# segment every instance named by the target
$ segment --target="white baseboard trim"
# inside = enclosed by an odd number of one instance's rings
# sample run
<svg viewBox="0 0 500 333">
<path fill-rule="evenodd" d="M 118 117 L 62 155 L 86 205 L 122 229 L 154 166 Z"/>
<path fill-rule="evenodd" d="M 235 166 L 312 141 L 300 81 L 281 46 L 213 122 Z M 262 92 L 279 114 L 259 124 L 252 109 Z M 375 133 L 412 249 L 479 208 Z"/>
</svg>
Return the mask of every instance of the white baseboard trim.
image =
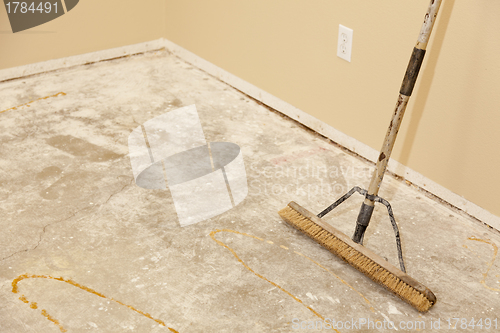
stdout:
<svg viewBox="0 0 500 333">
<path fill-rule="evenodd" d="M 130 45 L 109 49 L 73 56 L 51 60 L 0 70 L 0 82 L 46 72 L 94 62 L 116 58 L 129 55 L 142 53 L 157 50 L 164 48 L 164 39 L 159 39 L 151 41 Z"/>
<path fill-rule="evenodd" d="M 135 54 L 162 49 L 164 48 L 175 55 L 208 73 L 268 106 L 328 138 L 351 151 L 373 162 L 377 159 L 379 152 L 365 144 L 337 130 L 331 126 L 278 98 L 211 63 L 191 52 L 166 39 L 160 39 L 152 41 L 79 55 L 0 70 L 0 82 L 8 80 L 84 64 Z M 388 170 L 444 201 L 484 223 L 500 231 L 500 217 L 495 215 L 449 190 L 415 171 L 394 160 L 389 161 Z"/>
</svg>

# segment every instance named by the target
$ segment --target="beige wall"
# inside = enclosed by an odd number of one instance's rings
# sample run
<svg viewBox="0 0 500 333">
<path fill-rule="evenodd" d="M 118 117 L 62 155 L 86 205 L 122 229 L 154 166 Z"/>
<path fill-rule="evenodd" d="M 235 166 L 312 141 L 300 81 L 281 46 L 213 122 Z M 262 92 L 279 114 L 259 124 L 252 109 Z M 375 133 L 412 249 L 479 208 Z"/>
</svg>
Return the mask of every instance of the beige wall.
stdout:
<svg viewBox="0 0 500 333">
<path fill-rule="evenodd" d="M 278 97 L 378 150 L 390 120 L 404 72 L 428 5 L 428 0 L 409 1 L 391 0 L 376 1 L 358 0 L 343 1 L 337 0 L 259 0 L 245 1 L 167 0 L 166 38 Z M 499 216 L 500 154 L 500 1 L 477 0 L 471 1 L 444 0 L 418 83 L 411 100 L 392 157 L 434 181 Z M 339 23 L 354 29 L 352 62 L 348 63 L 335 55 Z"/>
<path fill-rule="evenodd" d="M 95 51 L 157 39 L 164 36 L 165 0 L 81 0 L 73 9 L 57 19 L 31 29 L 13 34 L 9 22 L 3 2 L 0 6 L 0 69 L 8 68 L 37 62 Z"/>
<path fill-rule="evenodd" d="M 409 1 L 391 0 L 374 1 L 362 0 L 254 0 L 250 1 L 218 0 L 84 0 L 64 16 L 28 31 L 12 34 L 4 8 L 0 10 L 0 69 L 146 41 L 164 37 L 297 107 L 374 148 L 379 149 L 393 109 L 403 74 L 428 4 L 428 0 Z M 495 214 L 500 216 L 498 201 L 500 150 L 500 21 L 500 1 L 482 0 L 467 1 L 444 0 L 420 78 L 407 111 L 395 149 L 393 158 L 449 189 Z M 336 57 L 338 23 L 354 29 L 352 63 Z"/>
</svg>

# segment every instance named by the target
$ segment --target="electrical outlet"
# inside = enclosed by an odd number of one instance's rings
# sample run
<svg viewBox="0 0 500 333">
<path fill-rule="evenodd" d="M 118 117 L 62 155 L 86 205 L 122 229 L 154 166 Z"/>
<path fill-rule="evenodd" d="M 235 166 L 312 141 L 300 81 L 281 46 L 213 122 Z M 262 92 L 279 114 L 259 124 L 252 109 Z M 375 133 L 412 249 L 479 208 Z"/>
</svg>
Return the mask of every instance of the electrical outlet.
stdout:
<svg viewBox="0 0 500 333">
<path fill-rule="evenodd" d="M 352 45 L 353 35 L 353 30 L 344 26 L 339 24 L 338 43 L 337 52 L 337 56 L 349 62 L 351 62 Z"/>
</svg>

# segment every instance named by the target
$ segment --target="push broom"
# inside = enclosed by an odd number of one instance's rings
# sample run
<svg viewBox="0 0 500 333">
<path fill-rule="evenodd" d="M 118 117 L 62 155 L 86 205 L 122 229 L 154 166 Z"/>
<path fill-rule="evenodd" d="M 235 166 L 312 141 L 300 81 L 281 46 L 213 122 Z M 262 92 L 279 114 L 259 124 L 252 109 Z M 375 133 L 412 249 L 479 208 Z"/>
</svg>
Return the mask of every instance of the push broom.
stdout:
<svg viewBox="0 0 500 333">
<path fill-rule="evenodd" d="M 413 50 L 400 90 L 394 113 L 385 138 L 368 190 L 355 187 L 320 213 L 316 215 L 292 201 L 283 209 L 279 213 L 283 220 L 304 233 L 333 253 L 369 277 L 374 281 L 382 285 L 413 306 L 421 312 L 427 312 L 436 302 L 436 297 L 429 289 L 406 274 L 401 248 L 398 228 L 388 201 L 378 196 L 378 193 L 395 141 L 405 110 L 412 92 L 426 51 L 426 47 L 442 0 L 431 0 L 416 44 Z M 363 246 L 363 238 L 374 209 L 375 202 L 379 202 L 386 206 L 395 234 L 399 260 L 400 268 L 394 266 L 384 259 Z M 358 192 L 365 197 L 358 215 L 354 234 L 352 239 L 321 219 L 325 215 L 350 197 L 354 192 Z"/>
</svg>

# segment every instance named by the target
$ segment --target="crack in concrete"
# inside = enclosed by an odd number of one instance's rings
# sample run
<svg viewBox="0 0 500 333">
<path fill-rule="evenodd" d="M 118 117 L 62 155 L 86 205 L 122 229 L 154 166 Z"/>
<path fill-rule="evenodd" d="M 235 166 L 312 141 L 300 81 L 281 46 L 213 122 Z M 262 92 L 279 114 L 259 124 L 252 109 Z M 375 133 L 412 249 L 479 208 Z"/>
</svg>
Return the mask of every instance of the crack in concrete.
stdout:
<svg viewBox="0 0 500 333">
<path fill-rule="evenodd" d="M 130 186 L 134 182 L 134 178 L 132 178 L 129 183 L 124 185 L 120 190 L 114 193 L 112 193 L 104 203 L 99 205 L 99 207 L 101 207 L 109 202 L 110 199 L 114 196 L 122 192 L 126 187 Z"/>
<path fill-rule="evenodd" d="M 39 239 L 36 245 L 32 248 L 25 249 L 23 250 L 17 251 L 1 259 L 0 258 L 0 262 L 1 262 L 16 255 L 20 253 L 32 251 L 36 249 L 41 243 L 43 239 L 43 235 L 45 234 L 47 228 L 50 226 L 63 222 L 72 218 L 81 212 L 88 209 L 94 208 L 96 207 L 85 207 L 75 212 L 70 216 L 54 222 L 47 224 L 43 227 L 41 232 L 39 236 Z M 116 192 L 109 195 L 109 196 L 104 203 L 103 203 L 97 206 L 101 207 L 106 204 L 107 204 L 112 197 L 118 194 L 123 191 L 126 187 L 131 185 L 134 180 L 133 178 L 129 183 L 124 185 L 121 189 Z"/>
<path fill-rule="evenodd" d="M 80 212 L 87 209 L 92 208 L 90 207 L 86 207 L 84 208 L 79 210 L 74 213 L 70 216 L 66 218 L 64 218 L 58 221 L 53 222 L 48 224 L 43 227 L 41 233 L 40 232 L 38 243 L 32 248 L 30 248 L 22 250 L 15 252 L 10 255 L 0 259 L 0 262 L 5 260 L 17 254 L 24 252 L 28 252 L 36 249 L 40 244 L 43 238 L 43 234 L 45 233 L 47 227 L 51 226 L 51 225 L 60 223 L 65 221 L 66 220 L 70 219 L 76 215 Z"/>
</svg>

